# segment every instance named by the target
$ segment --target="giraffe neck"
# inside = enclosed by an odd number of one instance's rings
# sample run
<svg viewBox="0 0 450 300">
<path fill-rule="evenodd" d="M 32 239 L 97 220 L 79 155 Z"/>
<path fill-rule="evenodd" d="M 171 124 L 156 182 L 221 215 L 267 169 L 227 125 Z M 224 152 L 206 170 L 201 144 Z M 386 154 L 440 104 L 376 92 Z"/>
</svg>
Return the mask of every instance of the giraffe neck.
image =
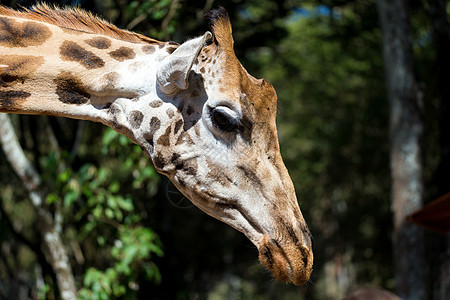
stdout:
<svg viewBox="0 0 450 300">
<path fill-rule="evenodd" d="M 9 112 L 29 114 L 43 114 L 99 121 L 136 140 L 136 136 L 131 132 L 129 127 L 134 128 L 143 119 L 142 112 L 163 105 L 156 91 L 156 71 L 160 62 L 177 48 L 177 43 L 164 43 L 149 39 L 149 41 L 126 41 L 105 35 L 64 28 L 48 23 L 26 19 L 21 16 L 9 16 L 0 14 L 0 95 L 0 112 Z M 124 115 L 125 110 L 133 113 Z M 131 122 L 130 126 L 123 124 Z"/>
</svg>

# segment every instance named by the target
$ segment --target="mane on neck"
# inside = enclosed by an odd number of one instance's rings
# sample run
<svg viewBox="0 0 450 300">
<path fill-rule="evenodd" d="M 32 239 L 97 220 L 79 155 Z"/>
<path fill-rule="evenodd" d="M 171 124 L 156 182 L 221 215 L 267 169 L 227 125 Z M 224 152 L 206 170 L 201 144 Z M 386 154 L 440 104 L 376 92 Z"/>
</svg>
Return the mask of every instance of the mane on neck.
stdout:
<svg viewBox="0 0 450 300">
<path fill-rule="evenodd" d="M 22 18 L 46 23 L 58 26 L 59 27 L 83 32 L 103 35 L 129 42 L 138 43 L 159 44 L 163 43 L 156 40 L 134 32 L 117 28 L 116 26 L 86 11 L 79 8 L 61 8 L 51 7 L 43 3 L 34 6 L 29 9 L 26 8 L 21 11 L 17 11 L 0 5 L 0 16 L 6 16 Z"/>
</svg>

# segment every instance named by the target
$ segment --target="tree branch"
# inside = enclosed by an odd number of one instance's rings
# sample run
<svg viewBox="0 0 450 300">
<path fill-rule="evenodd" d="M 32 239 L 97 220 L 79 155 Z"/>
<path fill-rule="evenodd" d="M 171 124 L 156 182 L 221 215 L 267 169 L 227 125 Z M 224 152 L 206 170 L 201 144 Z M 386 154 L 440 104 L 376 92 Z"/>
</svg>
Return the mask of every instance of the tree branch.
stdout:
<svg viewBox="0 0 450 300">
<path fill-rule="evenodd" d="M 166 16 L 163 20 L 161 24 L 161 28 L 163 33 L 164 33 L 164 38 L 165 40 L 169 39 L 169 35 L 168 31 L 167 31 L 170 20 L 173 18 L 176 12 L 177 6 L 179 2 L 179 0 L 172 0 L 169 10 L 168 14 Z"/>
<path fill-rule="evenodd" d="M 51 215 L 45 206 L 45 194 L 40 187 L 41 180 L 39 175 L 25 155 L 19 143 L 9 118 L 6 114 L 0 114 L 0 142 L 7 158 L 14 170 L 22 181 L 29 194 L 32 204 L 36 211 L 37 223 L 37 227 L 43 238 L 42 242 L 47 252 L 48 259 L 56 275 L 58 285 L 62 299 L 76 300 L 76 290 L 73 275 L 67 254 L 61 238 L 55 229 L 53 220 Z"/>
</svg>

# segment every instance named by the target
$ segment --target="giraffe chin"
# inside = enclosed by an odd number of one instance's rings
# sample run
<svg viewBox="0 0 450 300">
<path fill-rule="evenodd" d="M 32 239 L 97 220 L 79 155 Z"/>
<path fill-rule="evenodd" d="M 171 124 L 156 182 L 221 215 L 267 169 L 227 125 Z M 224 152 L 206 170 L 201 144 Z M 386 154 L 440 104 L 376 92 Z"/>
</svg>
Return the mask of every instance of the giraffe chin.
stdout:
<svg viewBox="0 0 450 300">
<path fill-rule="evenodd" d="M 265 234 L 259 244 L 258 251 L 259 249 L 259 260 L 272 274 L 279 281 L 286 283 L 292 283 L 296 285 L 303 285 L 308 282 L 312 272 L 312 268 L 313 260 L 311 251 L 305 247 L 300 245 L 283 245 L 270 238 L 268 234 Z"/>
</svg>

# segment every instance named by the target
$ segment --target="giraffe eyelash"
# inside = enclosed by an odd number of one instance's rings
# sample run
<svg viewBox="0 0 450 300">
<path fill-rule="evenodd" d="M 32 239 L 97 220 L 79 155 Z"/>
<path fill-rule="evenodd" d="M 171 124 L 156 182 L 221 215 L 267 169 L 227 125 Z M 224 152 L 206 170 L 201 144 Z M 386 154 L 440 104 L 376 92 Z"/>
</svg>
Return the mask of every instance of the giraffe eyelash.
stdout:
<svg viewBox="0 0 450 300">
<path fill-rule="evenodd" d="M 225 106 L 219 106 L 214 108 L 209 106 L 209 116 L 214 127 L 222 132 L 232 133 L 233 132 L 237 132 L 242 128 L 241 123 L 238 117 L 231 114 L 234 111 L 229 108 Z"/>
</svg>

